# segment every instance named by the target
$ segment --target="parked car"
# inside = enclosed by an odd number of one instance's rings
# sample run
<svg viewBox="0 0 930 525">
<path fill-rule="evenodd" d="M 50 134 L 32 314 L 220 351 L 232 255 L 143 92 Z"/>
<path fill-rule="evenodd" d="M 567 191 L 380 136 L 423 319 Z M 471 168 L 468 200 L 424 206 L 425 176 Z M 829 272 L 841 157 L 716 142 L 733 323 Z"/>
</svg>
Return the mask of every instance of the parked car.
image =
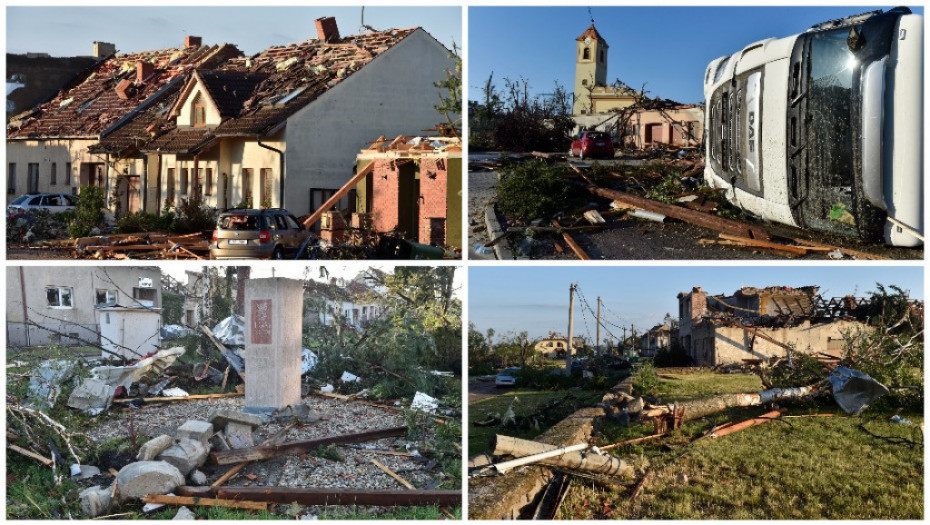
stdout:
<svg viewBox="0 0 930 525">
<path fill-rule="evenodd" d="M 29 211 L 41 209 L 46 210 L 52 213 L 60 213 L 74 209 L 77 205 L 77 196 L 69 194 L 59 194 L 44 193 L 40 194 L 25 194 L 20 196 L 15 199 L 8 205 L 7 209 L 9 216 L 25 213 Z"/>
<path fill-rule="evenodd" d="M 516 375 L 520 369 L 519 367 L 514 367 L 510 368 L 507 368 L 498 373 L 495 380 L 495 387 L 504 387 L 515 386 L 516 382 Z"/>
<path fill-rule="evenodd" d="M 569 152 L 569 157 L 590 158 L 613 158 L 615 153 L 612 140 L 609 134 L 605 132 L 595 131 L 582 131 L 572 143 Z"/>
<path fill-rule="evenodd" d="M 222 213 L 218 218 L 216 228 L 213 233 L 211 247 L 211 259 L 236 259 L 247 258 L 270 259 L 282 259 L 295 256 L 312 233 L 292 215 L 284 209 L 240 209 Z"/>
</svg>

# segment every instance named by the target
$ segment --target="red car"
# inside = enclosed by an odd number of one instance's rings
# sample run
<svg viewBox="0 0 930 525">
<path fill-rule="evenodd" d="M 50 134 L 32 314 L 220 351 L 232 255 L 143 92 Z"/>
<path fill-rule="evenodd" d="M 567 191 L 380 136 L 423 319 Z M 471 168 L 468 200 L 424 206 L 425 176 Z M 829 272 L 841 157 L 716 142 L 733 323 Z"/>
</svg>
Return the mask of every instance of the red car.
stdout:
<svg viewBox="0 0 930 525">
<path fill-rule="evenodd" d="M 578 156 L 582 159 L 599 157 L 604 158 L 613 158 L 615 153 L 611 137 L 608 133 L 597 131 L 582 131 L 577 138 L 572 143 L 569 152 L 570 157 Z"/>
</svg>

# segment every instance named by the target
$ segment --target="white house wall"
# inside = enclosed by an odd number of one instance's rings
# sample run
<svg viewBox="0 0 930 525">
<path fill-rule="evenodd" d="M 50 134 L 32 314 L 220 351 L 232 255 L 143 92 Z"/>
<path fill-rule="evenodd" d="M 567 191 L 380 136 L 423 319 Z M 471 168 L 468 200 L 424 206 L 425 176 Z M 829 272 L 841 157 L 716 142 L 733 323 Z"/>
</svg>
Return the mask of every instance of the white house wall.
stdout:
<svg viewBox="0 0 930 525">
<path fill-rule="evenodd" d="M 285 207 L 299 216 L 310 212 L 310 188 L 337 189 L 343 186 L 354 173 L 354 165 L 357 153 L 381 135 L 392 138 L 398 135 L 419 135 L 446 119 L 433 107 L 439 103 L 438 90 L 434 84 L 446 78 L 446 70 L 455 67 L 448 51 L 423 30 L 417 30 L 287 120 L 286 135 L 288 144 Z"/>
</svg>

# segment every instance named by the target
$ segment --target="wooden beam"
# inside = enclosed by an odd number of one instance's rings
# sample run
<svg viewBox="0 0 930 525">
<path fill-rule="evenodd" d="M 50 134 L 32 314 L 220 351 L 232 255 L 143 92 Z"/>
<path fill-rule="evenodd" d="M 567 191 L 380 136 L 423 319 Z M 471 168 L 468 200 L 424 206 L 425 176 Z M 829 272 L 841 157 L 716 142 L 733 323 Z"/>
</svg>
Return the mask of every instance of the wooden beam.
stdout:
<svg viewBox="0 0 930 525">
<path fill-rule="evenodd" d="M 146 402 L 186 401 L 189 400 L 241 397 L 244 394 L 236 393 L 218 393 L 216 394 L 204 394 L 183 396 L 167 397 L 155 397 L 141 398 Z M 113 400 L 113 403 L 118 403 L 127 404 L 135 401 L 139 398 L 130 399 L 119 399 Z"/>
<path fill-rule="evenodd" d="M 320 219 L 323 213 L 329 210 L 337 204 L 339 200 L 343 197 L 366 176 L 373 171 L 375 161 L 373 160 L 356 174 L 341 188 L 312 214 L 308 218 L 303 221 L 304 226 L 309 229 Z"/>
<path fill-rule="evenodd" d="M 457 506 L 462 504 L 462 490 L 368 490 L 337 488 L 330 489 L 252 486 L 248 487 L 204 487 L 182 486 L 176 489 L 177 493 L 183 496 L 206 498 L 212 497 L 242 501 L 258 501 L 267 503 L 286 504 L 297 503 L 301 505 L 360 505 L 383 506 L 420 506 L 424 505 Z"/>
<path fill-rule="evenodd" d="M 314 450 L 319 447 L 333 444 L 356 443 L 370 441 L 390 437 L 404 436 L 407 431 L 407 426 L 382 429 L 354 434 L 339 435 L 311 440 L 286 443 L 275 445 L 259 446 L 241 449 L 217 452 L 212 453 L 211 457 L 216 464 L 223 465 L 239 463 L 246 461 L 262 460 L 282 455 L 299 454 Z"/>
<path fill-rule="evenodd" d="M 153 494 L 146 496 L 142 501 L 146 503 L 161 504 L 184 506 L 188 505 L 193 506 L 204 506 L 254 510 L 267 510 L 269 503 L 256 501 L 238 501 L 230 499 L 213 499 L 206 497 L 172 496 L 166 495 Z"/>
<path fill-rule="evenodd" d="M 581 247 L 568 232 L 563 229 L 557 219 L 552 219 L 553 226 L 562 230 L 562 235 L 565 242 L 581 260 L 590 260 L 590 257 Z"/>
<path fill-rule="evenodd" d="M 722 239 L 739 243 L 746 246 L 769 249 L 786 252 L 797 255 L 806 255 L 809 250 L 805 247 L 801 247 L 788 245 L 767 241 L 753 239 L 722 233 L 718 236 Z"/>
<path fill-rule="evenodd" d="M 370 462 L 386 473 L 405 487 L 410 490 L 416 490 L 416 487 L 404 479 L 391 469 L 375 459 L 371 459 Z"/>
</svg>

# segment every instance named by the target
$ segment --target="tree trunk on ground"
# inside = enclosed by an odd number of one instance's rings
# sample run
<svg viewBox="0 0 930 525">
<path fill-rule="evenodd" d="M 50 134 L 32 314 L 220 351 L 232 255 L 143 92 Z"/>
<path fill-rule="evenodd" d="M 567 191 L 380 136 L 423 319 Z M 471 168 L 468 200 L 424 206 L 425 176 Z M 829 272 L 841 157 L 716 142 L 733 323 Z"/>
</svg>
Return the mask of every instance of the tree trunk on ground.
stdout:
<svg viewBox="0 0 930 525">
<path fill-rule="evenodd" d="M 641 414 L 648 418 L 660 417 L 672 413 L 674 409 L 684 409 L 683 420 L 691 420 L 703 417 L 735 407 L 743 407 L 756 406 L 775 401 L 801 398 L 817 393 L 820 383 L 810 386 L 791 388 L 775 388 L 756 393 L 725 394 L 665 405 L 647 407 Z"/>
</svg>

